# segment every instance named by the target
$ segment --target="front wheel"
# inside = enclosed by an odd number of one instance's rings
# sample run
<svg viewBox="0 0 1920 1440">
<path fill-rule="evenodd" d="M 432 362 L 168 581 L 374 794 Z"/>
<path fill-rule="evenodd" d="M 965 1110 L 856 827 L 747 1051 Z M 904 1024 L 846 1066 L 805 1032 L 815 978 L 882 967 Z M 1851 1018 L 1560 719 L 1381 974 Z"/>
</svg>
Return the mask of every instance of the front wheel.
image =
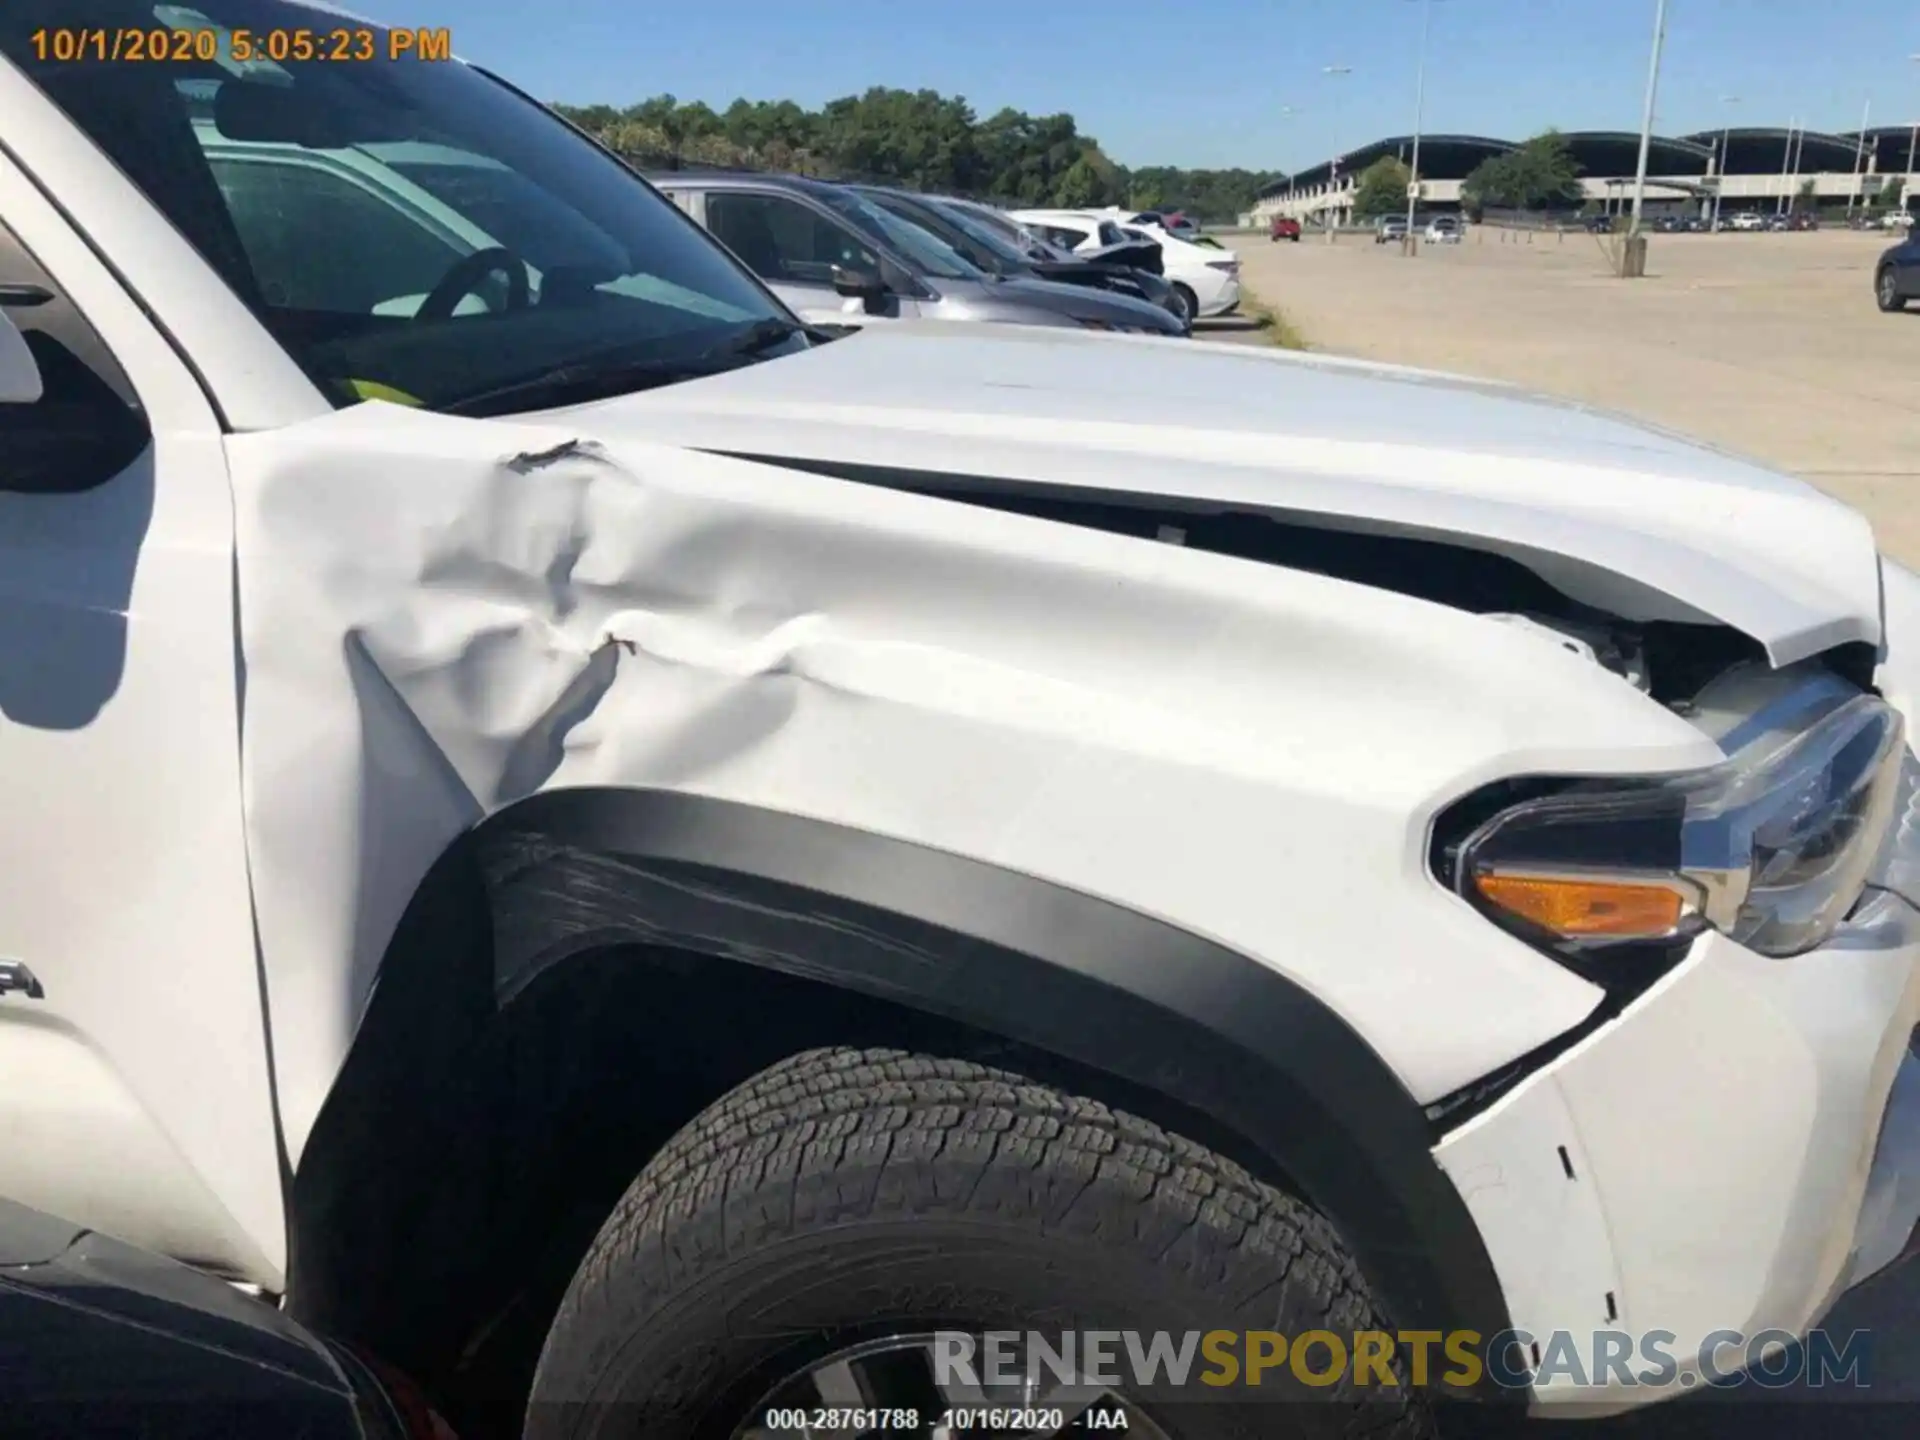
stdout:
<svg viewBox="0 0 1920 1440">
<path fill-rule="evenodd" d="M 1892 313 L 1905 310 L 1906 300 L 1899 293 L 1896 272 L 1892 266 L 1886 266 L 1881 269 L 1876 278 L 1875 290 L 1878 307 L 1882 312 Z"/>
<path fill-rule="evenodd" d="M 1197 1337 L 1211 1331 L 1353 1334 L 1386 1328 L 1354 1263 L 1321 1216 L 1211 1151 L 1109 1107 L 980 1065 L 895 1052 L 834 1049 L 797 1054 L 724 1096 L 671 1140 L 635 1181 L 583 1260 L 549 1334 L 534 1383 L 526 1434 L 539 1440 L 635 1436 L 658 1440 L 797 1440 L 804 1434 L 1072 1436 L 1095 1428 L 1166 1440 L 1225 1440 L 1245 1436 L 1430 1436 L 1431 1412 L 1396 1365 L 1397 1386 L 1300 1385 L 1285 1364 L 1265 1372 L 1260 1389 L 1206 1387 Z M 1122 1332 L 1105 1344 L 1112 1363 L 1062 1379 L 1050 1357 L 1093 1331 Z M 1151 1355 L 1156 1342 L 1193 1355 L 1183 1384 L 1168 1384 L 1170 1364 L 1143 1376 L 1130 1351 Z M 997 1377 L 985 1335 L 1016 1331 Z"/>
</svg>

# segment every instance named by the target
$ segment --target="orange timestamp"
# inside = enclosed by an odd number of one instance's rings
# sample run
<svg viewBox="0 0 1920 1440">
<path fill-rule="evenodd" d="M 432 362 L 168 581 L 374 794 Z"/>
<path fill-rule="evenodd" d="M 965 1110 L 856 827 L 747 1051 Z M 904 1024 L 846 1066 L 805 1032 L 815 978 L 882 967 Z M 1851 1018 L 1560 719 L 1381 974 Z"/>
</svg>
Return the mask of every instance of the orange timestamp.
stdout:
<svg viewBox="0 0 1920 1440">
<path fill-rule="evenodd" d="M 410 59 L 445 62 L 453 58 L 449 29 L 391 29 L 369 26 L 325 28 L 230 29 L 163 27 L 57 27 L 35 30 L 29 38 L 35 60 L 43 62 L 211 63 L 223 58 L 236 62 L 364 62 Z"/>
</svg>

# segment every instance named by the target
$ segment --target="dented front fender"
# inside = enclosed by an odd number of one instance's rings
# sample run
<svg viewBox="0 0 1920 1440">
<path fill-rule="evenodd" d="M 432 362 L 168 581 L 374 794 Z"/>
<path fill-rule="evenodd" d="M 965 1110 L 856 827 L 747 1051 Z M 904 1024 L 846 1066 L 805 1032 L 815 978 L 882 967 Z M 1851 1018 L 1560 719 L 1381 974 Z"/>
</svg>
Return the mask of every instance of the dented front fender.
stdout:
<svg viewBox="0 0 1920 1440">
<path fill-rule="evenodd" d="M 1706 738 L 1608 673 L 1520 630 L 1344 581 L 771 467 L 524 423 L 459 419 L 371 403 L 277 432 L 232 436 L 243 670 L 245 814 L 287 1149 L 295 1160 L 348 1049 L 397 919 L 438 854 L 484 817 L 540 791 L 583 786 L 676 790 L 821 820 L 966 856 L 1126 906 L 1247 954 L 1309 990 L 1370 1043 L 1418 1100 L 1439 1097 L 1567 1029 L 1593 1008 L 1596 990 L 1493 929 L 1425 875 L 1426 818 L 1443 802 L 1493 777 L 1531 771 L 1621 772 L 1708 764 L 1718 753 Z"/>
</svg>

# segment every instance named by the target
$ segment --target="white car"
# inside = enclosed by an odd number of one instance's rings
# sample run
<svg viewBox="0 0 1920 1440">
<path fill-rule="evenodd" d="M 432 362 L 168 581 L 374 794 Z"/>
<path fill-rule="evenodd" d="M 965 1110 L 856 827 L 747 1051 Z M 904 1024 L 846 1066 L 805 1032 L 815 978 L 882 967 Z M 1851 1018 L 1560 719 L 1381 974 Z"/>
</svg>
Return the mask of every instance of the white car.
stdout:
<svg viewBox="0 0 1920 1440">
<path fill-rule="evenodd" d="M 1161 211 L 1136 211 L 1121 207 L 1109 207 L 1100 213 L 1120 224 L 1163 231 L 1183 240 L 1196 240 L 1202 233 L 1200 226 L 1187 216 L 1172 217 Z"/>
<path fill-rule="evenodd" d="M 30 1267 L 108 1235 L 237 1284 L 208 1344 L 268 1330 L 300 1361 L 261 1368 L 256 1395 L 344 1385 L 342 1368 L 410 1376 L 458 1429 L 561 1434 L 787 1436 L 838 1428 L 1001 1430 L 1014 1400 L 1057 1433 L 1076 1415 L 1185 1440 L 1245 1433 L 1245 1406 L 1176 1403 L 1140 1368 L 1073 1385 L 1036 1362 L 993 1391 L 932 1365 L 950 1339 L 1029 1330 L 1057 1357 L 1064 1316 L 1159 1354 L 1162 1331 L 1442 1335 L 1430 1391 L 1517 1394 L 1544 1412 L 1644 1404 L 1755 1360 L 1903 1254 L 1920 1216 L 1920 770 L 1906 736 L 1920 693 L 1920 578 L 1879 556 L 1865 518 L 1799 482 L 1670 436 L 1492 384 L 1348 360 L 1067 329 L 900 321 L 838 336 L 808 329 L 692 219 L 536 101 L 458 60 L 286 65 L 236 54 L 239 33 L 313 32 L 339 16 L 282 0 L 206 0 L 146 16 L 185 37 L 167 67 L 41 59 L 30 6 L 0 24 L 0 1194 L 55 1219 L 24 1228 L 0 1205 L 0 1259 Z M 1432 1434 L 1429 1391 L 1272 1366 L 1261 1391 L 1318 1433 Z M 457 257 L 334 164 L 224 164 L 222 144 L 376 155 L 493 245 Z M 61 20 L 104 36 L 138 18 L 122 0 L 64 0 Z M 17 1332 L 11 1398 L 36 1370 L 33 1334 Z M 1591 1354 L 1597 1331 L 1640 1339 L 1628 1358 Z"/>
<path fill-rule="evenodd" d="M 1240 305 L 1239 260 L 1235 252 L 1221 247 L 1191 243 L 1156 227 L 1121 223 L 1099 212 L 1031 209 L 1010 212 L 1013 219 L 1046 238 L 1082 252 L 1129 240 L 1149 240 L 1160 248 L 1166 278 L 1196 318 L 1212 318 L 1229 315 Z"/>
<path fill-rule="evenodd" d="M 1432 219 L 1425 228 L 1424 237 L 1429 244 L 1460 244 L 1463 238 L 1464 228 L 1461 221 L 1455 216 L 1442 215 Z"/>
<path fill-rule="evenodd" d="M 1744 211 L 1734 214 L 1726 223 L 1726 228 L 1736 231 L 1747 232 L 1763 231 L 1767 226 L 1767 218 L 1756 212 Z"/>
</svg>

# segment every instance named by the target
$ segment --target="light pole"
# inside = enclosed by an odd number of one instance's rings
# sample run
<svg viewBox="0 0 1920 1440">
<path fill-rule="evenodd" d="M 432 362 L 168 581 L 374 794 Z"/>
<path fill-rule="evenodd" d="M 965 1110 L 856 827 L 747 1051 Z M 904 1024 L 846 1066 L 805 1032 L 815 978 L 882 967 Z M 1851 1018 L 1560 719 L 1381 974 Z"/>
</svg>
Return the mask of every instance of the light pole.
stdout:
<svg viewBox="0 0 1920 1440">
<path fill-rule="evenodd" d="M 1711 220 L 1711 231 L 1717 233 L 1720 227 L 1721 207 L 1727 173 L 1727 151 L 1730 133 L 1730 115 L 1723 120 L 1723 131 L 1717 163 L 1717 173 Z M 1740 104 L 1740 97 L 1722 95 L 1720 99 L 1723 105 L 1730 106 Z"/>
<path fill-rule="evenodd" d="M 1792 161 L 1796 137 L 1798 132 L 1798 116 L 1790 116 L 1789 127 L 1783 150 L 1783 160 L 1781 172 L 1781 194 L 1777 197 L 1776 214 L 1783 213 L 1785 206 L 1785 193 L 1787 186 L 1787 179 Z"/>
<path fill-rule="evenodd" d="M 1920 118 L 1916 118 L 1910 132 L 1910 141 L 1903 195 L 1903 206 L 1911 212 L 1915 191 L 1916 155 L 1920 150 Z M 1908 57 L 1911 63 L 1920 64 L 1920 52 L 1915 52 Z"/>
<path fill-rule="evenodd" d="M 1654 29 L 1637 163 L 1632 211 L 1628 232 L 1627 254 L 1631 257 L 1637 246 L 1643 253 L 1644 243 L 1640 236 L 1652 128 L 1654 119 L 1660 63 L 1664 41 L 1667 0 L 1657 0 Z M 1629 258 L 1623 265 L 1623 276 L 1641 273 L 1643 268 Z"/>
<path fill-rule="evenodd" d="M 1330 203 L 1326 213 L 1326 234 L 1328 243 L 1333 244 L 1336 238 L 1336 221 L 1338 212 L 1339 164 L 1341 156 L 1337 151 L 1330 161 Z M 1323 75 L 1335 79 L 1351 74 L 1353 68 L 1345 65 L 1331 65 L 1322 67 Z"/>
<path fill-rule="evenodd" d="M 1287 178 L 1287 186 L 1284 199 L 1287 204 L 1291 204 L 1296 190 L 1296 181 L 1293 175 L 1289 174 Z M 1299 113 L 1296 107 L 1290 106 L 1282 106 L 1279 112 L 1280 117 L 1283 121 L 1290 120 Z"/>
<path fill-rule="evenodd" d="M 1804 156 L 1804 146 L 1807 130 L 1803 124 L 1792 146 L 1791 171 L 1787 194 L 1785 198 L 1787 212 L 1790 217 L 1798 212 L 1798 191 L 1801 172 L 1801 163 Z"/>
<path fill-rule="evenodd" d="M 1862 126 L 1857 138 L 1856 155 L 1853 167 L 1853 183 L 1850 188 L 1847 214 L 1851 218 L 1857 200 L 1864 202 L 1864 197 L 1861 193 L 1866 141 L 1866 131 L 1870 123 L 1871 101 L 1870 96 L 1863 106 Z"/>
<path fill-rule="evenodd" d="M 1408 256 L 1418 255 L 1418 246 L 1414 230 L 1420 178 L 1420 154 L 1424 108 L 1424 76 L 1432 13 L 1432 0 L 1419 0 L 1422 10 L 1422 22 L 1416 76 L 1416 96 L 1415 119 L 1407 199 L 1406 234 L 1403 238 L 1402 253 Z"/>
</svg>

